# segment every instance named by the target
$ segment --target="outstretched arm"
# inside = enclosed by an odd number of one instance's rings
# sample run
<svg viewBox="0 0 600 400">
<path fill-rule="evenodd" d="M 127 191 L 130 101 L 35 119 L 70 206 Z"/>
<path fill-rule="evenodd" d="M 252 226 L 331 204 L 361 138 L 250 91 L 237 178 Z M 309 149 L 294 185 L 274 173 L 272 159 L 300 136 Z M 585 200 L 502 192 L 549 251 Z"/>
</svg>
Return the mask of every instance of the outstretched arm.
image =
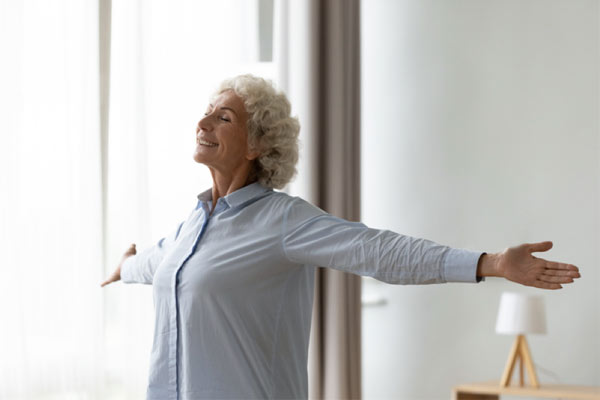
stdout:
<svg viewBox="0 0 600 400">
<path fill-rule="evenodd" d="M 371 229 L 362 224 L 350 222 L 330 215 L 300 199 L 296 199 L 284 220 L 282 241 L 284 253 L 289 260 L 300 263 L 328 267 L 360 275 L 369 276 L 392 284 L 414 284 L 475 281 L 475 277 L 503 277 L 513 282 L 544 289 L 560 289 L 562 285 L 580 277 L 578 268 L 574 265 L 549 261 L 535 257 L 530 253 L 550 250 L 553 242 L 528 243 L 508 248 L 502 252 L 490 254 L 450 248 L 428 240 L 416 238 L 388 231 Z M 473 278 L 464 279 L 465 275 Z"/>
<path fill-rule="evenodd" d="M 158 243 L 138 253 L 133 243 L 123 256 L 117 268 L 101 285 L 102 287 L 113 282 L 120 280 L 125 283 L 133 283 L 152 284 L 154 273 L 164 257 L 166 253 L 175 243 L 178 237 L 184 222 L 180 222 L 176 230 L 166 237 L 159 240 Z"/>
<path fill-rule="evenodd" d="M 408 236 L 386 230 L 372 229 L 361 223 L 348 221 L 326 213 L 299 198 L 294 200 L 284 219 L 282 230 L 282 250 L 288 260 L 300 264 L 324 267 L 363 276 L 368 276 L 390 284 L 428 284 L 452 282 L 476 282 L 476 268 L 482 252 L 452 248 L 425 239 Z"/>
<path fill-rule="evenodd" d="M 505 249 L 502 253 L 484 254 L 479 261 L 477 271 L 477 276 L 488 276 L 503 277 L 514 282 L 529 286 L 546 289 L 561 289 L 563 284 L 572 283 L 575 278 L 581 277 L 579 270 L 575 265 L 550 261 L 533 256 L 532 252 L 541 252 L 550 250 L 554 244 L 550 241 L 535 243 L 527 243 Z"/>
</svg>

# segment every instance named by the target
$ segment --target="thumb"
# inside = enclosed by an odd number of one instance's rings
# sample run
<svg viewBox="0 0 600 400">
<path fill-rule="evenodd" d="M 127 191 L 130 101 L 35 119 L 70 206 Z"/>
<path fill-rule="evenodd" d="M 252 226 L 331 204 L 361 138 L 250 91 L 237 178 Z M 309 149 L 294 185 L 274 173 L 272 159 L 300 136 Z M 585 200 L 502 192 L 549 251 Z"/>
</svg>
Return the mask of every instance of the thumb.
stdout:
<svg viewBox="0 0 600 400">
<path fill-rule="evenodd" d="M 135 244 L 131 244 L 129 248 L 126 251 L 124 255 L 124 257 L 126 257 L 137 254 L 136 246 Z"/>
<path fill-rule="evenodd" d="M 543 242 L 533 243 L 528 245 L 530 253 L 531 252 L 541 252 L 550 250 L 553 246 L 553 245 L 552 241 L 545 241 Z"/>
</svg>

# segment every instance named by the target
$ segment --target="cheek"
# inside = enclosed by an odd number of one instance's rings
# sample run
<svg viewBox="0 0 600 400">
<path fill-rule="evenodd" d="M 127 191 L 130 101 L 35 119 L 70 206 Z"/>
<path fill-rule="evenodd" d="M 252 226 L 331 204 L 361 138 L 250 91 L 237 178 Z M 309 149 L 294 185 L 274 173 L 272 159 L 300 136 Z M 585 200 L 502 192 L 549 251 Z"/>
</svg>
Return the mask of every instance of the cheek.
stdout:
<svg viewBox="0 0 600 400">
<path fill-rule="evenodd" d="M 241 154 L 245 155 L 248 147 L 247 140 L 247 136 L 245 132 L 237 130 L 236 132 L 232 132 L 231 139 L 228 144 L 231 150 L 235 151 L 236 154 Z"/>
<path fill-rule="evenodd" d="M 247 150 L 248 146 L 247 147 L 247 142 L 244 140 L 241 141 L 237 143 L 237 147 L 239 152 L 245 154 Z"/>
</svg>

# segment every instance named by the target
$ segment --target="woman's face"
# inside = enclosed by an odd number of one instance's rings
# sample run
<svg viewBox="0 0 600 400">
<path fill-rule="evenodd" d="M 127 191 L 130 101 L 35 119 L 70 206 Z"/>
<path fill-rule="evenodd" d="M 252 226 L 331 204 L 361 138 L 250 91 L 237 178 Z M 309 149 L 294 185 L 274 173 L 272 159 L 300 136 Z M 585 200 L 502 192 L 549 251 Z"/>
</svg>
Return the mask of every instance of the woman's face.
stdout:
<svg viewBox="0 0 600 400">
<path fill-rule="evenodd" d="M 196 148 L 194 154 L 194 160 L 218 171 L 224 174 L 233 174 L 256 158 L 257 154 L 249 150 L 247 139 L 248 134 L 247 127 L 248 116 L 243 101 L 233 91 L 228 90 L 216 97 L 208 107 L 204 116 L 198 123 L 196 130 Z"/>
</svg>

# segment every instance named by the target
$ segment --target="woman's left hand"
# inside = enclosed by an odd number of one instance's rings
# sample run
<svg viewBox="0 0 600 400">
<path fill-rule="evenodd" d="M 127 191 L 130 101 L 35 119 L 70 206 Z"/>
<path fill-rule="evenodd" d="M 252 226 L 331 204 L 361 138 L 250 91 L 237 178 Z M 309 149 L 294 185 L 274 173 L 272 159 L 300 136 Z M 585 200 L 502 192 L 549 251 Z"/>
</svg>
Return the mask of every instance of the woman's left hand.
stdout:
<svg viewBox="0 0 600 400">
<path fill-rule="evenodd" d="M 480 276 L 496 276 L 503 277 L 511 281 L 525 285 L 545 289 L 558 289 L 562 288 L 562 284 L 572 283 L 574 279 L 581 276 L 578 269 L 575 265 L 550 261 L 533 256 L 532 252 L 541 252 L 551 250 L 553 243 L 550 241 L 535 243 L 527 243 L 505 249 L 503 252 L 489 255 L 490 257 L 486 258 L 487 254 L 482 257 L 478 270 Z"/>
</svg>

